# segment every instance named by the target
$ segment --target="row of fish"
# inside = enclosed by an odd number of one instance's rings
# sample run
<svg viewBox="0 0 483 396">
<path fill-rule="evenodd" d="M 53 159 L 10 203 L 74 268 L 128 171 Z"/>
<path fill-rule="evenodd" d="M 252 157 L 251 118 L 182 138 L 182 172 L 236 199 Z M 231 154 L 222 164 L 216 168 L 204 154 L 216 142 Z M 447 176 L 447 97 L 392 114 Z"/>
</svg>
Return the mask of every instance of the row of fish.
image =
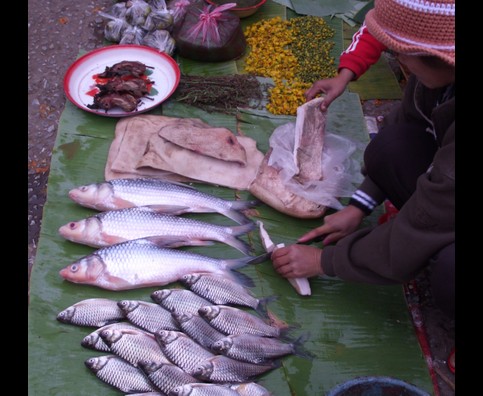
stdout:
<svg viewBox="0 0 483 396">
<path fill-rule="evenodd" d="M 282 337 L 291 328 L 271 325 L 264 318 L 268 316 L 266 304 L 275 297 L 257 299 L 246 286 L 253 286 L 253 281 L 235 269 L 268 260 L 269 253 L 254 257 L 250 245 L 240 238 L 257 227 L 242 211 L 257 205 L 258 201 L 227 201 L 185 185 L 152 179 L 118 179 L 79 187 L 69 191 L 69 197 L 80 205 L 102 211 L 94 216 L 62 226 L 58 231 L 65 239 L 99 249 L 62 269 L 59 275 L 71 282 L 91 285 L 110 290 L 125 290 L 151 286 L 163 286 L 178 281 L 188 289 L 160 289 L 150 294 L 153 302 L 133 300 L 87 299 L 70 306 L 58 314 L 57 319 L 64 323 L 97 328 L 81 340 L 81 345 L 107 354 L 87 359 L 84 364 L 101 380 L 121 391 L 131 394 L 184 396 L 221 395 L 263 396 L 272 394 L 253 380 L 258 376 L 280 366 L 280 357 L 292 354 L 311 357 L 301 349 L 302 339 L 291 341 Z M 243 253 L 245 257 L 233 259 L 218 259 L 175 248 L 183 246 L 206 246 L 215 242 L 225 243 Z M 237 222 L 236 226 L 221 226 L 178 216 L 185 213 L 219 213 Z M 247 309 L 254 309 L 259 315 L 250 314 Z"/>
</svg>

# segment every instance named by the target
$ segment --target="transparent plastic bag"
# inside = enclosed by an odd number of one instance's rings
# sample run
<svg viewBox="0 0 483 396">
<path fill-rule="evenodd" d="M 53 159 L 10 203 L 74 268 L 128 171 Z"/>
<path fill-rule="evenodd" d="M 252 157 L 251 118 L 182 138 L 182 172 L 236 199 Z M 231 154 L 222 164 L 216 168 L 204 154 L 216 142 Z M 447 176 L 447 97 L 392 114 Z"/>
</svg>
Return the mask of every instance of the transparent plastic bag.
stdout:
<svg viewBox="0 0 483 396">
<path fill-rule="evenodd" d="M 105 39 L 112 42 L 119 43 L 124 33 L 130 26 L 125 20 L 123 16 L 118 17 L 101 11 L 97 13 L 102 17 L 108 20 L 104 28 L 104 35 Z"/>
<path fill-rule="evenodd" d="M 143 26 L 148 16 L 151 12 L 151 6 L 143 0 L 128 0 L 126 3 L 127 10 L 126 11 L 125 18 L 128 23 L 133 26 Z"/>
<path fill-rule="evenodd" d="M 151 2 L 151 12 L 146 18 L 143 28 L 148 31 L 152 31 L 160 29 L 163 30 L 169 28 L 173 23 L 173 17 L 167 8 L 166 4 L 164 0 L 156 0 Z"/>
<path fill-rule="evenodd" d="M 173 22 L 172 27 L 174 27 L 180 24 L 183 20 L 187 12 L 188 8 L 191 4 L 190 0 L 172 0 L 168 2 L 167 6 L 168 10 L 171 14 L 173 17 Z"/>
<path fill-rule="evenodd" d="M 363 149 L 362 144 L 338 135 L 325 132 L 322 162 L 323 179 L 319 180 L 306 181 L 302 184 L 293 177 L 300 173 L 293 153 L 294 149 L 295 121 L 276 127 L 268 141 L 273 150 L 267 164 L 281 170 L 280 176 L 290 191 L 309 200 L 338 210 L 344 206 L 339 202 L 339 198 L 351 196 L 355 190 L 357 185 L 361 183 L 363 179 L 360 169 L 360 163 L 353 158 L 353 154 L 359 149 Z"/>
<path fill-rule="evenodd" d="M 169 55 L 172 56 L 174 52 L 176 43 L 167 30 L 154 30 L 156 31 L 146 34 L 142 40 L 142 44 L 156 49 Z"/>
<path fill-rule="evenodd" d="M 119 42 L 119 44 L 130 44 L 141 45 L 141 43 L 146 33 L 141 27 L 137 26 L 129 26 L 124 32 Z"/>
</svg>

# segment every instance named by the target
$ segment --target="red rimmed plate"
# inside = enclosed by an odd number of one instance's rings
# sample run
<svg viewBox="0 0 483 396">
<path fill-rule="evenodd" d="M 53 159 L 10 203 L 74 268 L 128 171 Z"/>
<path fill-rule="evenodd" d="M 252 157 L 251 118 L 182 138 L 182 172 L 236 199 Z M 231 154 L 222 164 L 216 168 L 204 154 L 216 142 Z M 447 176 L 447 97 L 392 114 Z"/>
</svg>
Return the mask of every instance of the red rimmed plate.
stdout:
<svg viewBox="0 0 483 396">
<path fill-rule="evenodd" d="M 173 58 L 150 47 L 135 45 L 112 45 L 91 51 L 78 59 L 69 67 L 64 78 L 64 88 L 67 98 L 75 105 L 83 110 L 103 116 L 114 117 L 125 117 L 149 111 L 160 104 L 171 96 L 178 86 L 180 78 L 180 70 Z M 96 78 L 97 74 L 104 72 L 106 67 L 110 67 L 121 61 L 136 61 L 141 62 L 150 67 L 146 72 L 148 79 L 154 82 L 148 95 L 142 98 L 136 110 L 128 113 L 120 108 L 113 108 L 109 110 L 99 109 L 91 109 L 87 105 L 93 105 L 93 97 L 96 91 Z"/>
</svg>

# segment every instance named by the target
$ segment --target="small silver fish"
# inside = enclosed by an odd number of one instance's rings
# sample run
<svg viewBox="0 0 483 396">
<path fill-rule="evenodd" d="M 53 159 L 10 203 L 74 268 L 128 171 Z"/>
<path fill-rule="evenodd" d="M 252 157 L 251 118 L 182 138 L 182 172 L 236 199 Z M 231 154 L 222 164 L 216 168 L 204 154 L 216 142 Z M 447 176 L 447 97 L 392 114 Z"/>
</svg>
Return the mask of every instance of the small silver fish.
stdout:
<svg viewBox="0 0 483 396">
<path fill-rule="evenodd" d="M 148 360 L 157 363 L 167 363 L 169 361 L 160 348 L 158 343 L 153 335 L 142 330 L 124 329 L 117 330 L 115 329 L 105 329 L 100 334 L 100 336 L 114 354 L 124 359 L 136 367 L 137 367 L 140 360 Z"/>
<path fill-rule="evenodd" d="M 57 319 L 61 322 L 80 326 L 97 327 L 101 327 L 112 323 L 121 321 L 126 319 L 122 310 L 117 305 L 117 301 L 104 298 L 92 298 L 80 301 L 74 304 L 62 311 L 57 315 Z"/>
<path fill-rule="evenodd" d="M 149 302 L 134 300 L 120 300 L 117 304 L 124 313 L 129 322 L 151 333 L 153 333 L 160 329 L 173 330 L 179 330 L 179 326 L 172 316 L 171 312 L 158 304 Z"/>
<path fill-rule="evenodd" d="M 256 364 L 265 362 L 268 360 L 278 358 L 287 355 L 296 353 L 296 345 L 293 343 L 286 343 L 276 338 L 256 336 L 249 334 L 240 334 L 236 335 L 229 335 L 213 343 L 212 350 L 218 353 L 234 359 Z"/>
<path fill-rule="evenodd" d="M 182 331 L 202 346 L 210 350 L 212 343 L 226 336 L 225 334 L 218 331 L 204 319 L 196 313 L 176 312 L 172 313 L 173 318 L 177 321 Z"/>
<path fill-rule="evenodd" d="M 110 329 L 137 329 L 136 327 L 128 322 L 117 322 L 112 324 L 106 325 L 95 330 L 86 336 L 82 339 L 81 344 L 83 347 L 100 351 L 107 352 L 111 352 L 109 347 L 101 338 L 100 334 L 103 330 Z"/>
<path fill-rule="evenodd" d="M 152 178 L 125 179 L 115 179 L 108 181 L 81 186 L 69 191 L 69 197 L 75 202 L 83 206 L 103 211 L 132 207 L 151 206 L 161 212 L 173 214 L 192 213 L 220 213 L 240 224 L 245 224 L 252 221 L 239 211 L 258 205 L 259 201 L 229 201 L 201 191 L 193 187 L 180 183 L 172 183 Z"/>
<path fill-rule="evenodd" d="M 159 344 L 165 356 L 172 362 L 189 374 L 193 374 L 195 367 L 202 361 L 215 355 L 213 353 L 200 345 L 183 332 L 175 331 L 160 330 L 154 334 L 156 340 Z"/>
<path fill-rule="evenodd" d="M 155 291 L 151 295 L 152 299 L 163 307 L 171 312 L 179 312 L 196 313 L 201 306 L 211 305 L 211 302 L 201 297 L 192 291 L 183 289 L 164 289 Z"/>
<path fill-rule="evenodd" d="M 186 384 L 200 382 L 195 378 L 187 373 L 179 367 L 171 363 L 164 363 L 156 364 L 149 361 L 145 360 L 138 363 L 143 371 L 148 377 L 151 382 L 164 394 L 168 394 L 170 390 L 178 386 L 181 386 Z"/>
<path fill-rule="evenodd" d="M 203 381 L 208 381 L 218 383 L 243 382 L 251 381 L 255 377 L 273 369 L 280 367 L 280 363 L 276 361 L 272 361 L 264 364 L 253 364 L 232 359 L 222 355 L 215 355 L 199 364 L 194 371 L 193 375 Z"/>
<path fill-rule="evenodd" d="M 157 390 L 144 373 L 139 369 L 135 367 L 123 359 L 115 355 L 107 355 L 105 356 L 93 357 L 86 360 L 85 364 L 99 379 L 123 392 L 132 393 L 153 392 Z"/>
<path fill-rule="evenodd" d="M 255 382 L 247 382 L 249 383 L 234 384 L 229 387 L 237 391 L 240 396 L 274 396 L 269 390 L 265 388 L 261 385 Z"/>
<path fill-rule="evenodd" d="M 247 256 L 236 259 L 218 259 L 182 250 L 159 247 L 156 237 L 150 237 L 125 242 L 102 248 L 84 257 L 62 269 L 59 273 L 61 277 L 71 282 L 91 285 L 110 290 L 125 290 L 153 286 L 162 286 L 179 280 L 185 273 L 208 272 L 222 274 L 228 277 L 235 277 L 236 273 L 231 270 L 250 264 L 256 264 L 264 261 L 270 256 L 266 253 L 256 257 Z"/>
<path fill-rule="evenodd" d="M 210 306 L 205 306 L 200 308 L 198 313 L 214 327 L 221 332 L 228 335 L 241 334 L 251 334 L 266 337 L 279 337 L 281 334 L 281 328 L 272 326 L 268 324 L 259 317 L 239 308 L 222 305 L 214 305 Z"/>
<path fill-rule="evenodd" d="M 81 220 L 69 222 L 59 228 L 60 235 L 73 242 L 84 244 L 98 248 L 145 237 L 154 236 L 162 237 L 165 242 L 165 247 L 196 246 L 211 244 L 215 241 L 227 244 L 247 255 L 251 253 L 251 247 L 244 241 L 238 237 L 249 232 L 255 228 L 255 223 L 248 223 L 243 225 L 230 227 L 217 225 L 202 221 L 178 216 L 163 214 L 149 207 L 134 207 L 103 212 Z"/>
<path fill-rule="evenodd" d="M 239 396 L 239 393 L 235 390 L 225 385 L 218 384 L 200 383 L 195 383 L 191 384 L 187 384 L 182 386 L 174 387 L 167 396 Z"/>
</svg>

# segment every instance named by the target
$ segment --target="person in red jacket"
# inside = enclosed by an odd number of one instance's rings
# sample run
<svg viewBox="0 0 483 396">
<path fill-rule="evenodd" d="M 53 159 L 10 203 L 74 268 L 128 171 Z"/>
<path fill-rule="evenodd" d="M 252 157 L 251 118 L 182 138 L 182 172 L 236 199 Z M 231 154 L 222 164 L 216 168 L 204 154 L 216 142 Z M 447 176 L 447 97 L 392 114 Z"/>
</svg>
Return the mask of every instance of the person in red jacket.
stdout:
<svg viewBox="0 0 483 396">
<path fill-rule="evenodd" d="M 365 20 L 368 32 L 379 42 L 395 53 L 398 59 L 411 72 L 401 103 L 386 117 L 380 130 L 368 144 L 364 153 L 365 178 L 351 198 L 348 205 L 341 210 L 325 217 L 322 225 L 310 231 L 298 239 L 299 243 L 276 249 L 272 254 L 273 268 L 285 278 L 310 277 L 325 275 L 348 281 L 384 285 L 403 284 L 413 279 L 426 268 L 430 268 L 430 286 L 435 303 L 449 318 L 454 319 L 455 307 L 455 0 L 435 0 L 429 3 L 418 0 L 375 0 L 375 7 L 367 13 Z M 399 211 L 397 215 L 380 224 L 370 227 L 360 227 L 362 220 L 385 200 L 389 200 Z M 302 244 L 318 237 L 322 238 L 323 248 Z"/>
<path fill-rule="evenodd" d="M 319 80 L 314 83 L 305 93 L 306 100 L 308 101 L 316 97 L 321 93 L 325 93 L 324 100 L 321 105 L 322 111 L 326 111 L 330 104 L 343 93 L 349 83 L 356 80 L 361 76 L 374 64 L 378 61 L 382 53 L 387 47 L 374 38 L 368 30 L 365 22 L 354 35 L 350 45 L 341 55 L 339 59 L 338 75 L 332 78 Z"/>
</svg>

